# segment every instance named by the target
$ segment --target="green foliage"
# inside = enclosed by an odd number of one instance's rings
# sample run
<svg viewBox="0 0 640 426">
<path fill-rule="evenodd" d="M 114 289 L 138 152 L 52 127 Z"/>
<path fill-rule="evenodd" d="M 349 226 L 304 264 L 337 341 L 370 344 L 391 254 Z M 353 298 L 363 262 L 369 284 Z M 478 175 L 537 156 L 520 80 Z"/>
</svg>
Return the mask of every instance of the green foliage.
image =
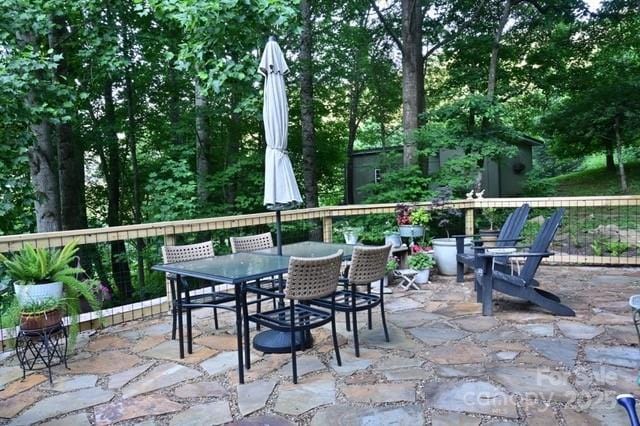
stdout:
<svg viewBox="0 0 640 426">
<path fill-rule="evenodd" d="M 20 313 L 32 314 L 43 313 L 51 311 L 60 308 L 62 304 L 60 299 L 49 298 L 39 301 L 31 301 L 25 304 L 20 305 Z"/>
<path fill-rule="evenodd" d="M 411 202 L 424 201 L 429 198 L 432 193 L 429 188 L 431 182 L 431 178 L 423 175 L 422 171 L 417 166 L 413 166 L 396 170 L 384 172 L 380 183 L 376 183 L 365 185 L 362 189 L 366 194 L 365 203 L 391 203 L 400 201 L 407 202 Z"/>
<path fill-rule="evenodd" d="M 604 247 L 606 251 L 610 252 L 612 256 L 618 257 L 630 249 L 631 247 L 627 242 L 621 241 L 609 241 L 604 243 Z"/>
<path fill-rule="evenodd" d="M 494 224 L 498 222 L 499 216 L 498 209 L 491 207 L 488 208 L 484 208 L 481 210 L 481 214 L 484 220 L 485 219 L 489 224 L 489 229 L 492 230 L 494 229 Z"/>
<path fill-rule="evenodd" d="M 394 258 L 390 258 L 387 262 L 385 267 L 385 271 L 386 273 L 390 273 L 397 269 L 399 265 L 397 260 Z"/>
<path fill-rule="evenodd" d="M 595 256 L 602 256 L 605 250 L 605 243 L 601 240 L 594 240 L 590 245 L 592 251 Z"/>
<path fill-rule="evenodd" d="M 433 257 L 429 254 L 423 252 L 419 252 L 409 256 L 408 263 L 409 268 L 417 270 L 421 270 L 430 269 L 435 266 L 435 261 Z"/>
</svg>

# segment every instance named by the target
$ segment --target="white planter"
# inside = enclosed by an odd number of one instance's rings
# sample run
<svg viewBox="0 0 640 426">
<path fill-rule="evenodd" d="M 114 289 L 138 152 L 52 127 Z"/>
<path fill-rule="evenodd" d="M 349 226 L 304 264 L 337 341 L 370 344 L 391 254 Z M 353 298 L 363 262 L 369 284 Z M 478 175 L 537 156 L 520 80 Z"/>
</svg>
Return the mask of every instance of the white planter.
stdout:
<svg viewBox="0 0 640 426">
<path fill-rule="evenodd" d="M 432 244 L 434 251 L 434 256 L 439 272 L 444 275 L 456 275 L 457 267 L 456 256 L 457 252 L 456 247 L 456 238 L 439 238 L 433 240 Z M 472 252 L 472 244 L 471 239 L 465 239 L 464 247 L 464 251 L 470 253 Z"/>
<path fill-rule="evenodd" d="M 344 232 L 343 234 L 345 241 L 346 244 L 357 244 L 358 240 L 359 234 L 354 232 Z"/>
<path fill-rule="evenodd" d="M 63 295 L 63 282 L 54 282 L 52 283 L 41 284 L 19 285 L 14 283 L 14 289 L 16 297 L 20 305 L 25 305 L 31 303 L 43 302 L 50 299 L 57 300 L 61 299 Z"/>
<path fill-rule="evenodd" d="M 414 238 L 418 237 L 422 237 L 424 233 L 424 229 L 422 226 L 406 225 L 400 225 L 399 228 L 400 236 L 403 237 L 410 237 Z"/>
<path fill-rule="evenodd" d="M 400 233 L 395 233 L 395 232 L 385 236 L 385 245 L 391 244 L 393 248 L 400 247 L 402 244 Z"/>
<path fill-rule="evenodd" d="M 420 270 L 417 275 L 416 273 L 415 282 L 418 284 L 425 284 L 429 282 L 430 269 L 426 269 L 424 270 Z"/>
</svg>

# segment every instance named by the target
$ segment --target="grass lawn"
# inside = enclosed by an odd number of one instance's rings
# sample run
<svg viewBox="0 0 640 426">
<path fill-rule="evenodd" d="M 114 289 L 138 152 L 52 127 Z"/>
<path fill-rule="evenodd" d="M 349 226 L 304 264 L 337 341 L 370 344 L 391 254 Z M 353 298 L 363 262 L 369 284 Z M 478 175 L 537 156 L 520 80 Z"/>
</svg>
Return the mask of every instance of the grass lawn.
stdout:
<svg viewBox="0 0 640 426">
<path fill-rule="evenodd" d="M 554 196 L 586 196 L 609 195 L 620 195 L 620 185 L 618 176 L 616 172 L 609 171 L 604 167 L 599 167 L 546 179 L 546 182 L 555 188 Z M 625 169 L 629 190 L 628 194 L 640 194 L 640 162 L 625 164 Z"/>
</svg>

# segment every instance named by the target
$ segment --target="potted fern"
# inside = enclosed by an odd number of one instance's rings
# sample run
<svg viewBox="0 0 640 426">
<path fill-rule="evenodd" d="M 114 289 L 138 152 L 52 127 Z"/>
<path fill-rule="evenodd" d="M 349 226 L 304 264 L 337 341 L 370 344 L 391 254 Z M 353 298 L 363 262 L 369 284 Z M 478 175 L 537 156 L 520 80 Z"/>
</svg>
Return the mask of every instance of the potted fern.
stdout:
<svg viewBox="0 0 640 426">
<path fill-rule="evenodd" d="M 70 339 L 73 344 L 78 331 L 78 322 L 80 311 L 80 297 L 85 298 L 94 310 L 99 310 L 100 306 L 90 285 L 79 280 L 78 276 L 85 273 L 82 268 L 73 266 L 78 248 L 77 242 L 73 241 L 61 249 L 55 249 L 51 250 L 34 247 L 28 244 L 19 252 L 15 254 L 10 258 L 0 254 L 0 261 L 13 281 L 15 296 L 10 309 L 12 319 L 17 325 L 23 313 L 31 317 L 39 315 L 49 317 L 57 315 L 53 312 L 57 310 L 67 315 L 71 318 Z"/>
</svg>

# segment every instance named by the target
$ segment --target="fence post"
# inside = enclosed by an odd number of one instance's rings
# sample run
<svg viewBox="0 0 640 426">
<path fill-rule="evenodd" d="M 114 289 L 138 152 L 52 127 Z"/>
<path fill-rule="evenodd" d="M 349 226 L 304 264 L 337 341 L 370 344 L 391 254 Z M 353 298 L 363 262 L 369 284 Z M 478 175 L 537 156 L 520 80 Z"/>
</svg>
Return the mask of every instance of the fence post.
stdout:
<svg viewBox="0 0 640 426">
<path fill-rule="evenodd" d="M 324 216 L 322 220 L 323 226 L 323 241 L 327 243 L 331 243 L 332 241 L 332 236 L 333 232 L 332 227 L 332 216 Z"/>
<path fill-rule="evenodd" d="M 473 235 L 474 233 L 474 210 L 473 208 L 469 208 L 465 210 L 465 234 L 468 235 Z"/>
<path fill-rule="evenodd" d="M 171 284 L 170 280 L 166 279 L 165 284 L 165 289 L 167 300 L 167 311 L 170 313 L 173 307 L 172 304 L 173 302 L 171 298 Z M 171 245 L 176 245 L 176 235 L 172 233 L 170 234 L 164 234 L 164 246 Z"/>
</svg>

